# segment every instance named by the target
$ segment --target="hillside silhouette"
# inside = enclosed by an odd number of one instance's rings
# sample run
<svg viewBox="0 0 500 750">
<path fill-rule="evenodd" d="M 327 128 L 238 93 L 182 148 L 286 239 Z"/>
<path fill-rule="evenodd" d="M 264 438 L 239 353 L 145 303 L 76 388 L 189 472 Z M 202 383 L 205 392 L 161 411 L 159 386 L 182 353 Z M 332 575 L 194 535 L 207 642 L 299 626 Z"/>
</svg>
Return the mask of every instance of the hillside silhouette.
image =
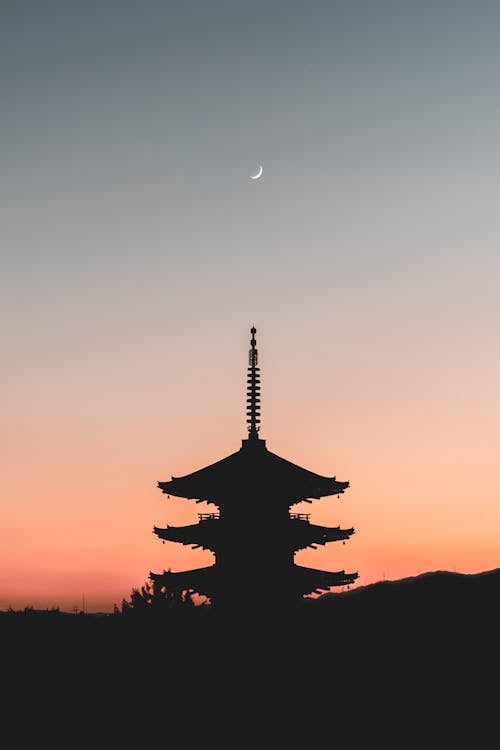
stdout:
<svg viewBox="0 0 500 750">
<path fill-rule="evenodd" d="M 249 734 L 266 732 L 267 742 L 294 727 L 291 739 L 299 744 L 299 737 L 311 732 L 316 739 L 328 737 L 337 722 L 341 722 L 334 735 L 341 737 L 348 727 L 351 740 L 358 735 L 360 744 L 370 716 L 370 736 L 396 740 L 402 721 L 414 740 L 419 733 L 435 738 L 437 745 L 427 742 L 426 747 L 448 747 L 464 740 L 469 730 L 477 737 L 490 725 L 499 677 L 500 568 L 475 575 L 438 571 L 394 581 L 383 581 L 306 601 L 294 611 L 272 619 L 254 603 L 242 618 L 221 617 L 211 606 L 177 607 L 160 615 L 151 611 L 110 615 L 72 614 L 55 611 L 1 612 L 0 625 L 5 679 L 15 706 L 39 711 L 45 722 L 51 711 L 84 712 L 86 729 L 104 721 L 109 731 L 134 733 L 137 729 L 129 712 L 151 715 L 142 730 L 153 739 L 165 723 L 187 721 L 185 728 L 193 742 L 215 730 L 222 737 L 229 731 L 229 720 L 243 722 Z M 437 742 L 439 736 L 446 737 L 446 746 Z M 400 747 L 418 746 L 401 740 Z"/>
</svg>

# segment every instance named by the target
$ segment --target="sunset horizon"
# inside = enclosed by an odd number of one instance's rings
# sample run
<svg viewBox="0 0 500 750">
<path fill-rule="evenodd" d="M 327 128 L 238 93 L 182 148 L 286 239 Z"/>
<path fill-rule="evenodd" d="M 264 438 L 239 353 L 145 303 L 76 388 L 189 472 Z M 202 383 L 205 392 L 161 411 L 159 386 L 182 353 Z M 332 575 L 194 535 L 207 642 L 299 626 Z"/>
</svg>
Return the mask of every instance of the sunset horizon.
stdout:
<svg viewBox="0 0 500 750">
<path fill-rule="evenodd" d="M 121 609 L 123 601 L 129 602 L 132 591 L 152 584 L 148 573 L 129 582 L 115 583 L 109 570 L 101 583 L 98 569 L 89 578 L 95 581 L 93 586 L 82 587 L 80 592 L 71 585 L 57 592 L 57 585 L 50 586 L 50 577 L 46 577 L 42 586 L 30 593 L 23 593 L 16 585 L 10 598 L 2 593 L 2 611 L 10 609 L 60 610 L 64 612 L 110 613 Z M 425 568 L 421 560 L 417 567 L 409 565 L 394 566 L 393 574 L 388 576 L 385 569 L 371 574 L 361 572 L 358 579 L 337 589 L 331 589 L 331 593 L 338 593 L 350 589 L 389 580 L 398 581 L 424 574 L 442 571 L 465 574 L 474 574 L 494 571 L 499 567 L 493 564 L 487 568 L 470 566 L 460 569 L 456 564 Z M 195 549 L 195 544 L 190 548 L 183 548 L 173 542 L 157 541 L 157 547 L 161 552 L 157 567 L 166 570 L 185 570 L 214 564 L 214 557 L 211 552 Z M 348 501 L 352 483 L 348 480 L 348 486 L 343 496 L 331 497 L 319 501 L 326 508 L 312 507 L 312 500 L 292 505 L 290 512 L 312 514 L 317 521 L 329 526 L 349 524 L 346 519 L 351 515 Z M 168 519 L 167 526 L 174 521 L 176 525 L 194 522 L 200 513 L 214 512 L 215 505 L 192 498 L 163 496 L 159 499 L 168 506 L 164 515 Z M 296 552 L 295 561 L 313 567 L 324 567 L 329 562 L 329 569 L 339 569 L 339 564 L 334 568 L 335 561 L 344 561 L 343 566 L 357 571 L 355 554 L 348 554 L 345 548 L 339 556 L 334 549 L 329 555 L 317 548 Z M 204 466 L 218 462 L 228 454 L 214 456 L 213 452 L 207 453 L 209 460 L 204 465 L 200 448 L 199 465 L 190 465 L 186 457 L 182 463 L 183 471 L 173 471 L 171 477 L 198 471 Z M 192 600 L 197 604 L 211 601 L 195 592 Z M 241 397 L 241 423 L 244 424 L 245 411 L 244 398 Z M 245 367 L 241 367 L 242 396 L 244 397 Z M 351 546 L 358 533 L 355 527 L 353 537 L 346 543 Z M 56 569 L 56 580 L 62 578 L 60 570 Z M 357 546 L 360 550 L 369 545 L 365 542 Z M 244 444 L 244 433 L 249 427 L 244 427 L 241 432 Z M 242 443 L 241 439 L 238 445 L 232 445 L 237 451 Z M 160 482 L 156 480 L 154 484 L 157 491 Z M 330 477 L 336 472 L 325 472 Z M 313 466 L 303 467 L 314 471 Z M 264 383 L 266 373 L 264 364 Z M 177 565 L 170 565 L 173 560 Z"/>
<path fill-rule="evenodd" d="M 6 4 L 0 11 L 2 122 L 2 250 L 0 264 L 2 365 L 0 608 L 109 612 L 148 581 L 150 571 L 184 571 L 213 564 L 213 552 L 157 538 L 154 527 L 194 524 L 212 505 L 164 495 L 157 485 L 199 470 L 238 451 L 246 437 L 246 377 L 250 328 L 257 328 L 262 393 L 260 433 L 269 451 L 311 472 L 350 484 L 343 494 L 292 506 L 320 527 L 355 528 L 349 540 L 298 550 L 296 564 L 325 571 L 358 572 L 354 587 L 436 571 L 475 574 L 500 568 L 500 480 L 497 472 L 500 418 L 499 275 L 500 102 L 496 73 L 500 65 L 500 8 L 488 2 L 337 2 L 171 3 L 91 2 Z"/>
</svg>

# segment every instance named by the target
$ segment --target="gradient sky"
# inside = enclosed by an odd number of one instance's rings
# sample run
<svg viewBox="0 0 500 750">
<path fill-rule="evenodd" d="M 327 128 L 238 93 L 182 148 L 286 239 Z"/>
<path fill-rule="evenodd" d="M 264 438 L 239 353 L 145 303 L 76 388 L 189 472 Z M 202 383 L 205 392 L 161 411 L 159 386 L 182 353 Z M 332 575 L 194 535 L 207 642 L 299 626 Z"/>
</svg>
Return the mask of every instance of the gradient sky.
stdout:
<svg viewBox="0 0 500 750">
<path fill-rule="evenodd" d="M 359 571 L 359 585 L 436 570 L 472 573 L 500 567 L 499 387 L 500 155 L 500 4 L 487 0 L 201 1 L 10 1 L 0 8 L 1 196 L 0 323 L 2 330 L 0 381 L 2 389 L 0 607 L 77 607 L 108 612 L 154 571 L 182 570 L 212 563 L 211 553 L 157 540 L 152 526 L 192 522 L 209 506 L 163 496 L 155 483 L 202 467 L 238 450 L 245 435 L 245 385 L 250 326 L 256 325 L 262 377 L 262 436 L 272 451 L 313 471 L 351 482 L 346 495 L 304 505 L 313 522 L 356 528 L 350 541 L 296 554 L 296 562 L 328 570 Z M 260 162 L 265 168 L 260 181 L 249 180 Z"/>
</svg>

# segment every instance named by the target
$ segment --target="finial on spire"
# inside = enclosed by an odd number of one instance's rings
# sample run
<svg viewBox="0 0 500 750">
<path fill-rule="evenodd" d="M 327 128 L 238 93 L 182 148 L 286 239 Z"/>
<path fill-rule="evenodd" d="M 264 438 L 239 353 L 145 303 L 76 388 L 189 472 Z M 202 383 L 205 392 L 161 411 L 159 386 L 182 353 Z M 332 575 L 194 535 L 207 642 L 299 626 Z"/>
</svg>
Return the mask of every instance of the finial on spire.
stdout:
<svg viewBox="0 0 500 750">
<path fill-rule="evenodd" d="M 251 347 L 249 351 L 249 362 L 247 378 L 247 419 L 249 439 L 258 440 L 258 436 L 260 421 L 260 369 L 258 366 L 258 352 L 256 346 L 256 329 L 253 325 L 251 329 L 252 336 L 250 341 Z"/>
</svg>

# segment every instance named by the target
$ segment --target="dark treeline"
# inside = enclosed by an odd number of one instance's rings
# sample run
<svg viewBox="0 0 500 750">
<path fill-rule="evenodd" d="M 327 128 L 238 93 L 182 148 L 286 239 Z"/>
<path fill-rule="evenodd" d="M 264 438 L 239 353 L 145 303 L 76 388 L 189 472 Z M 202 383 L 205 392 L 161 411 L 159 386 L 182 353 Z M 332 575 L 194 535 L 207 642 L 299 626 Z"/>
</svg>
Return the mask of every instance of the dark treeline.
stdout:
<svg viewBox="0 0 500 750">
<path fill-rule="evenodd" d="M 208 605 L 194 606 L 189 595 L 154 602 L 147 587 L 133 590 L 130 598 L 109 615 L 63 613 L 57 610 L 1 612 L 0 629 L 5 679 L 24 706 L 45 706 L 44 718 L 63 709 L 94 726 L 97 715 L 117 732 L 135 732 L 142 721 L 144 736 L 163 736 L 164 727 L 183 722 L 188 737 L 224 736 L 232 722 L 239 721 L 238 735 L 226 741 L 242 745 L 243 735 L 271 733 L 267 742 L 277 742 L 280 733 L 291 732 L 292 744 L 310 733 L 322 742 L 331 735 L 361 738 L 369 726 L 372 738 L 399 740 L 399 747 L 413 747 L 406 735 L 427 737 L 424 747 L 449 747 L 474 731 L 474 747 L 487 747 L 477 741 L 496 714 L 500 660 L 500 570 L 474 575 L 437 572 L 393 582 L 382 582 L 305 601 L 289 612 L 276 613 L 250 602 L 237 613 L 223 613 Z"/>
</svg>

